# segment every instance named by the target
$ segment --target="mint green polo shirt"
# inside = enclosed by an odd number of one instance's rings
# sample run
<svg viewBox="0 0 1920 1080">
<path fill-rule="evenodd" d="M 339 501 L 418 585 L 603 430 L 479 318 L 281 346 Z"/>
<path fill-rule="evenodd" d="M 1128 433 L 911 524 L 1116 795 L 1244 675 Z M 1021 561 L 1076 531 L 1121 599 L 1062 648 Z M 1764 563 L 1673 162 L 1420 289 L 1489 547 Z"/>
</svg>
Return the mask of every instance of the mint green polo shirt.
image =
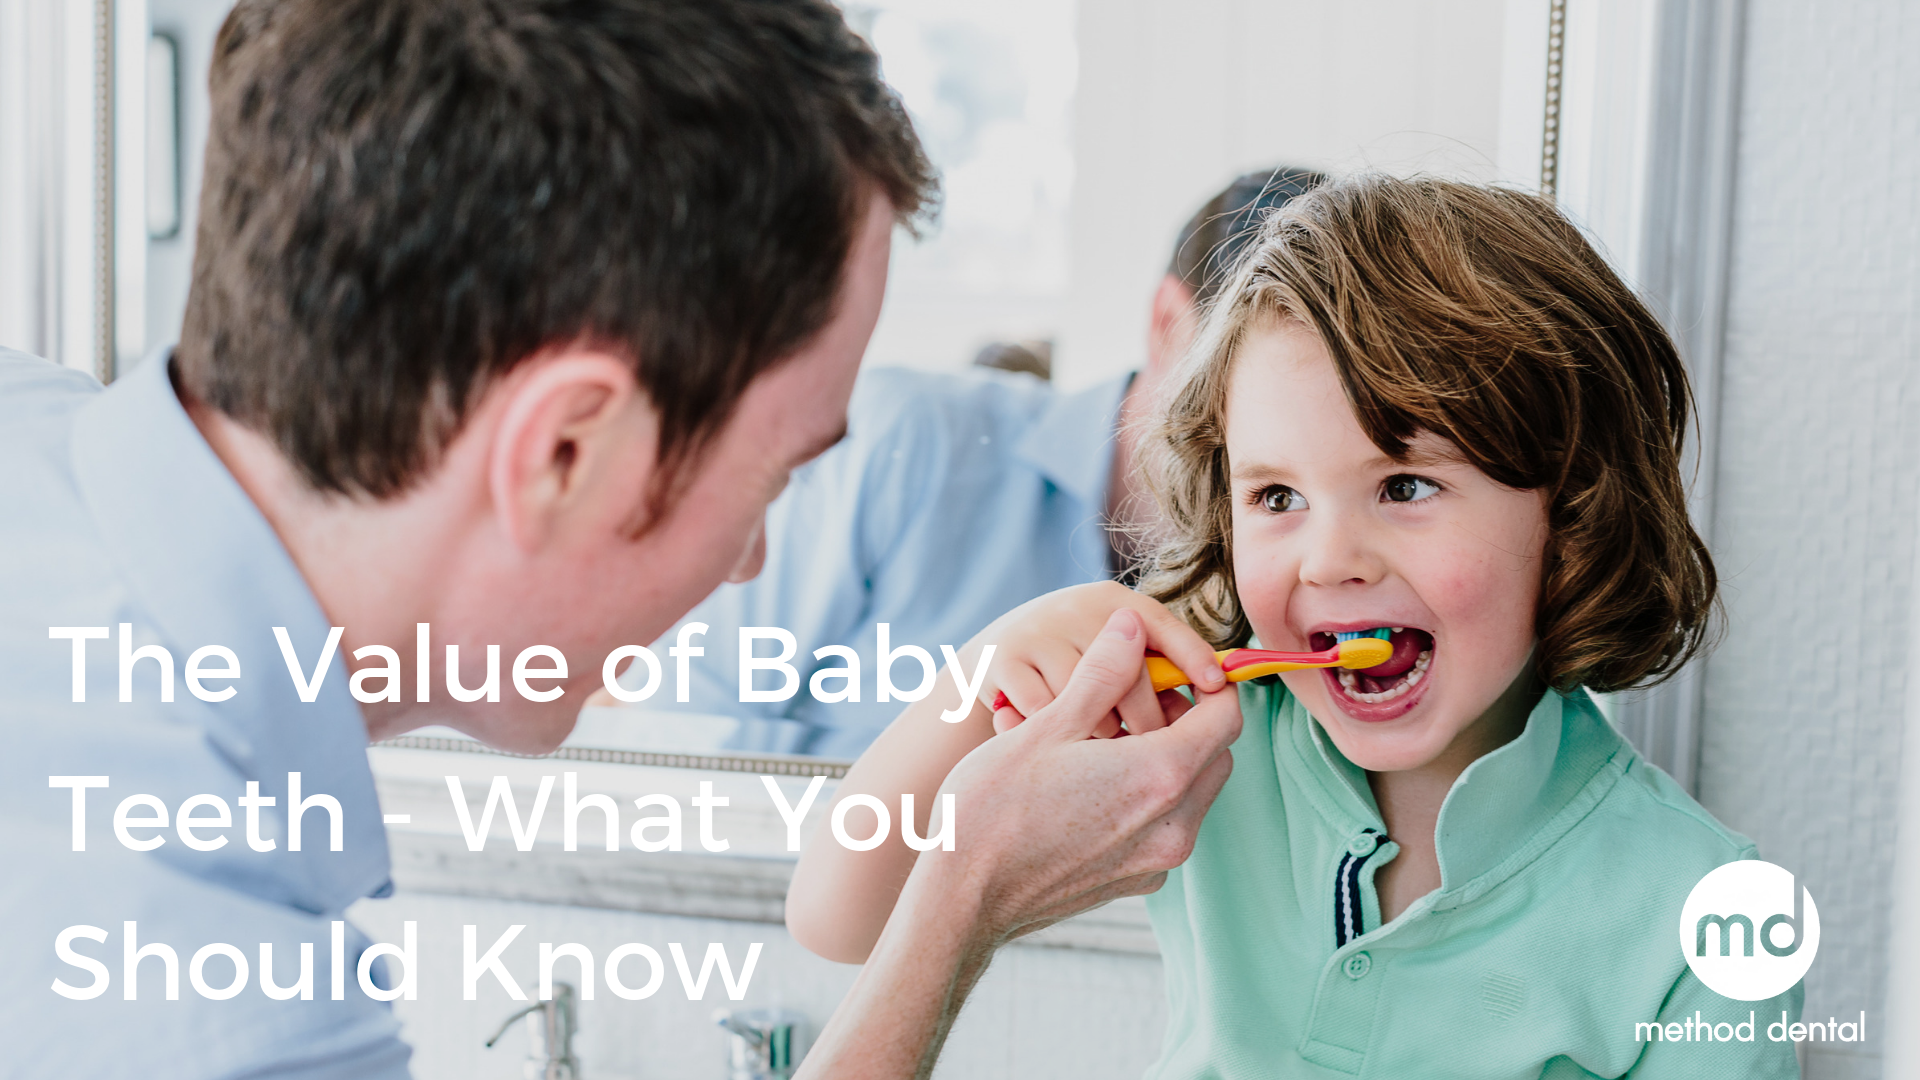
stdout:
<svg viewBox="0 0 1920 1080">
<path fill-rule="evenodd" d="M 1439 814 L 1435 840 L 1443 884 L 1383 926 L 1373 875 L 1400 851 L 1388 837 L 1364 771 L 1346 759 L 1282 684 L 1264 681 L 1240 688 L 1245 727 L 1233 749 L 1233 773 L 1200 828 L 1193 854 L 1147 902 L 1165 962 L 1170 1011 L 1163 1053 L 1147 1075 L 1155 1080 L 1352 1076 L 1396 1080 L 1619 1077 L 1764 1078 L 1799 1076 L 1793 1044 L 1768 1040 L 1768 1023 L 1801 1016 L 1801 986 L 1764 1003 L 1731 1000 L 1706 989 L 1687 969 L 1676 933 L 1681 909 L 1693 885 L 1716 865 L 1756 856 L 1754 844 L 1718 823 L 1663 772 L 1645 763 L 1602 717 L 1587 692 L 1545 694 L 1517 739 L 1475 761 L 1455 782 Z M 1753 1041 L 1728 1040 L 1639 1041 L 1636 1023 L 1745 1023 L 1751 1014 Z"/>
</svg>

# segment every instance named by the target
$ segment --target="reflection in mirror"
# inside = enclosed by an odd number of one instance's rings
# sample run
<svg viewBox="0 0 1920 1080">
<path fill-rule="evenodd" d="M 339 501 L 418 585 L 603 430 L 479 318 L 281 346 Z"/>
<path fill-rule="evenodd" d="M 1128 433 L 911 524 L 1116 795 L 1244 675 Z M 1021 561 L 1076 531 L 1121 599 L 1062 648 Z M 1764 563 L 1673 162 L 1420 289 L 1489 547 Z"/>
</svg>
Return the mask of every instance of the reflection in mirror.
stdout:
<svg viewBox="0 0 1920 1080">
<path fill-rule="evenodd" d="M 177 339 L 184 314 L 190 277 L 200 177 L 209 113 L 207 86 L 208 65 L 217 31 L 232 6 L 231 0 L 148 0 L 150 43 L 145 54 L 148 69 L 143 80 L 150 96 L 145 106 L 148 189 L 146 193 L 145 298 L 146 319 L 143 352 L 170 344 Z M 162 229 L 171 216 L 173 228 Z"/>
<path fill-rule="evenodd" d="M 167 33 L 155 33 L 149 40 L 146 57 L 146 226 L 149 240 L 168 240 L 178 235 L 181 225 L 179 90 L 178 43 Z"/>
<path fill-rule="evenodd" d="M 832 624 L 770 609 L 712 624 L 703 642 L 715 677 L 680 713 L 668 692 L 632 706 L 597 699 L 559 754 L 735 763 L 768 772 L 805 757 L 831 770 L 854 757 L 899 706 L 876 702 L 877 622 L 893 621 L 892 648 L 958 646 L 988 619 L 1042 590 L 1110 575 L 1116 558 L 1102 525 L 1127 497 L 1128 457 L 1112 445 L 1117 423 L 1144 415 L 1128 398 L 1159 361 L 1177 356 L 1186 292 L 1162 289 L 1183 221 L 1237 175 L 1281 164 L 1339 171 L 1366 164 L 1490 175 L 1502 153 L 1501 0 L 1461 0 L 1444 20 L 1325 12 L 1290 0 L 1258 11 L 1253 41 L 1292 25 L 1317 27 L 1329 47 L 1292 57 L 1284 101 L 1275 99 L 1257 47 L 1223 31 L 1249 17 L 1236 2 L 1201 0 L 1171 19 L 1146 0 L 1090 5 L 1067 0 L 845 0 L 849 22 L 874 45 L 944 177 L 945 213 L 925 237 L 897 242 L 887 303 L 868 354 L 848 449 L 867 448 L 861 460 L 837 451 L 795 479 L 790 507 L 810 492 L 807 520 L 834 559 L 813 559 L 796 546 L 769 551 L 766 580 L 865 581 L 877 598 Z M 122 295 L 121 312 L 142 311 L 143 350 L 175 340 L 185 306 L 207 116 L 206 61 L 230 0 L 147 0 L 150 22 L 120 55 L 118 71 L 144 93 L 121 111 L 123 128 L 139 127 L 123 166 L 145 178 L 126 216 L 146 244 L 139 304 Z M 864 696 L 804 714 L 737 701 L 737 631 L 742 623 L 784 626 L 796 637 L 798 667 L 817 674 L 816 650 L 834 647 L 859 656 Z M 1038 495 L 1032 513 L 1066 519 L 1050 547 L 1013 524 L 1018 514 L 967 508 L 954 488 L 935 485 L 927 452 L 970 463 L 973 486 L 1006 495 L 1023 468 Z M 959 557 L 979 547 L 956 521 L 985 514 L 1016 572 L 992 590 Z M 897 453 L 906 479 L 883 514 L 847 509 L 872 495 L 845 483 Z M 973 357 L 1009 353 L 1008 342 L 1045 350 L 1057 388 L 1025 373 L 973 369 Z M 909 528 L 943 539 L 955 552 L 907 554 Z M 446 730 L 404 736 L 459 750 L 481 747 Z M 919 666 L 902 658 L 893 677 L 917 683 Z M 795 700 L 813 700 L 813 680 L 803 676 Z M 874 449 L 887 428 L 905 440 Z"/>
<path fill-rule="evenodd" d="M 1066 288 L 1070 193 L 1074 182 L 1072 121 L 1078 65 L 1072 0 L 860 0 L 847 6 L 848 19 L 879 53 L 884 75 L 900 94 L 943 181 L 940 220 L 916 243 L 903 235 L 895 246 L 887 303 L 869 351 L 869 363 L 949 370 L 988 341 L 1048 338 L 1056 328 Z"/>
<path fill-rule="evenodd" d="M 754 581 L 722 587 L 652 647 L 690 667 L 691 694 L 655 695 L 625 713 L 628 738 L 657 738 L 676 729 L 659 714 L 727 712 L 740 725 L 720 735 L 732 752 L 856 758 L 904 707 L 881 688 L 914 684 L 993 619 L 1044 592 L 1114 578 L 1131 581 L 1154 525 L 1151 498 L 1135 479 L 1132 431 L 1147 422 L 1235 248 L 1267 212 L 1327 174 L 1374 167 L 1491 179 L 1499 169 L 1502 91 L 1499 0 L 1471 0 L 1411 18 L 1281 1 L 1251 13 L 1232 3 L 1202 0 L 1169 19 L 1146 0 L 1100 4 L 856 0 L 848 18 L 872 42 L 943 177 L 942 219 L 924 238 L 896 243 L 886 305 L 849 410 L 849 439 L 797 473 L 766 517 L 766 566 Z M 1271 42 L 1311 26 L 1320 45 L 1290 57 L 1281 88 L 1271 76 Z"/>
</svg>

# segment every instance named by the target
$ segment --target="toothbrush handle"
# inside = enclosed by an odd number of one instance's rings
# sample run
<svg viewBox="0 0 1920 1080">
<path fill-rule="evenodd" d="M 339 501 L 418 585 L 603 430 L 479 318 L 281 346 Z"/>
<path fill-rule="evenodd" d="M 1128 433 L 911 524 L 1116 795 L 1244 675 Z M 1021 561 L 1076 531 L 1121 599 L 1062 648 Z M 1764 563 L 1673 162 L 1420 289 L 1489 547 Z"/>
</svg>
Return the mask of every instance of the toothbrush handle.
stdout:
<svg viewBox="0 0 1920 1080">
<path fill-rule="evenodd" d="M 1268 660 L 1234 666 L 1229 663 L 1235 654 L 1244 651 L 1236 649 L 1216 652 L 1216 656 L 1225 671 L 1228 682 L 1239 682 L 1267 675 L 1297 670 L 1338 666 L 1336 662 L 1321 660 L 1308 661 Z M 1154 692 L 1190 684 L 1192 680 L 1169 660 L 1160 656 L 1149 656 L 1145 661 Z"/>
<path fill-rule="evenodd" d="M 1162 656 L 1153 655 L 1146 658 L 1145 662 L 1152 688 L 1155 693 L 1190 684 L 1192 680 L 1170 660 Z M 1223 663 L 1228 656 L 1229 652 L 1216 652 L 1216 657 Z M 1227 677 L 1230 681 L 1234 676 L 1230 672 Z"/>
<path fill-rule="evenodd" d="M 1170 660 L 1157 654 L 1149 654 L 1145 660 L 1146 670 L 1150 678 L 1152 689 L 1156 693 L 1190 684 L 1192 680 Z M 998 691 L 992 704 L 993 711 L 997 712 L 1001 709 L 1010 707 L 1011 703 L 1004 691 Z M 1216 652 L 1218 659 L 1224 662 L 1230 651 Z M 1230 672 L 1227 679 L 1236 678 Z"/>
<path fill-rule="evenodd" d="M 1231 662 L 1235 654 L 1245 652 L 1271 657 L 1289 655 L 1269 653 L 1261 654 L 1259 650 L 1222 650 L 1215 653 L 1229 682 L 1239 682 L 1267 675 L 1297 670 L 1345 666 L 1340 660 L 1323 658 L 1294 660 L 1266 659 L 1234 666 Z M 1191 684 L 1191 678 L 1166 657 L 1151 653 L 1144 661 L 1154 693 Z M 1002 691 L 997 693 L 992 706 L 994 711 L 1010 706 L 1010 701 Z M 1290 654 L 1300 658 L 1316 654 Z M 1350 646 L 1340 651 L 1348 654 Z M 1384 662 L 1384 656 L 1373 662 Z M 1349 660 L 1351 666 L 1362 666 Z"/>
</svg>

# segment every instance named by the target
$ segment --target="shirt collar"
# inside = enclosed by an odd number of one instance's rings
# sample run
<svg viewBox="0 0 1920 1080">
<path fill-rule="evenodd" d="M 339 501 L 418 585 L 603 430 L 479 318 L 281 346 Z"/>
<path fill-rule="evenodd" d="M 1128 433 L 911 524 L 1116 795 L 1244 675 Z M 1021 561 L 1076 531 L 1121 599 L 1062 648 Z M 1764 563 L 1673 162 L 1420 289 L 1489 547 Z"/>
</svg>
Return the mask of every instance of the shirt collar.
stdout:
<svg viewBox="0 0 1920 1080">
<path fill-rule="evenodd" d="M 1589 790 L 1590 781 L 1616 759 L 1625 745 L 1583 688 L 1569 694 L 1548 690 L 1530 713 L 1523 731 L 1515 739 L 1472 762 L 1455 781 L 1443 803 L 1436 824 L 1436 852 L 1442 875 L 1442 895 L 1490 885 L 1527 856 L 1571 824 L 1568 814 L 1603 793 Z M 1287 694 L 1287 705 L 1275 718 L 1291 727 L 1291 753 L 1282 750 L 1282 777 L 1300 770 L 1288 767 L 1288 759 L 1309 764 L 1304 775 L 1322 812 L 1343 829 L 1354 832 L 1365 825 L 1385 830 L 1365 771 L 1345 758 L 1298 701 Z M 1276 733 L 1277 752 L 1287 737 Z"/>
<path fill-rule="evenodd" d="M 367 758 L 365 724 L 348 690 L 341 656 L 314 702 L 301 702 L 285 669 L 273 627 L 285 627 L 304 665 L 311 665 L 328 636 L 330 623 L 274 531 L 202 437 L 178 399 L 170 379 L 171 350 L 160 350 L 95 397 L 76 416 L 71 450 L 77 485 L 108 550 L 139 602 L 141 617 L 155 619 L 159 632 L 190 650 L 211 644 L 227 645 L 239 655 L 243 672 L 236 696 L 215 706 L 181 708 L 180 717 L 201 726 L 210 747 L 267 790 L 280 789 L 289 771 L 301 772 L 304 792 L 332 794 L 344 808 L 343 852 L 335 853 L 318 843 L 278 861 L 292 903 L 332 912 L 388 883 L 388 848 Z"/>
<path fill-rule="evenodd" d="M 1624 745 L 1583 688 L 1566 694 L 1548 690 L 1532 711 L 1520 736 L 1473 762 L 1456 780 L 1443 803 L 1435 828 L 1444 891 L 1455 891 L 1493 871 L 1551 831 L 1551 824 L 1580 797 L 1596 774 Z"/>
<path fill-rule="evenodd" d="M 1130 373 L 1076 392 L 1055 394 L 1018 443 L 1016 454 L 1033 465 L 1054 484 L 1093 508 L 1104 509 L 1112 461 L 1111 447 L 1121 402 L 1135 374 Z"/>
</svg>

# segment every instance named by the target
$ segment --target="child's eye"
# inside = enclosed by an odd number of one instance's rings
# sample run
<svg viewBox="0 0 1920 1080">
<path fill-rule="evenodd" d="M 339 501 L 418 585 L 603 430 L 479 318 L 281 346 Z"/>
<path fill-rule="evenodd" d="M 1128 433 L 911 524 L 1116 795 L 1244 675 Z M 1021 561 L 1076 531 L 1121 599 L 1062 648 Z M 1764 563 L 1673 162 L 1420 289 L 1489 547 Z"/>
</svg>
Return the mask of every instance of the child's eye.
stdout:
<svg viewBox="0 0 1920 1080">
<path fill-rule="evenodd" d="M 1421 477 L 1401 474 L 1388 478 L 1384 486 L 1384 494 L 1389 501 L 1403 503 L 1420 501 L 1438 493 L 1440 489 L 1438 485 L 1431 481 Z"/>
<path fill-rule="evenodd" d="M 1308 509 L 1307 503 L 1303 496 L 1293 489 L 1282 485 L 1274 485 L 1261 490 L 1256 496 L 1258 502 L 1266 510 L 1273 513 L 1283 513 Z"/>
</svg>

